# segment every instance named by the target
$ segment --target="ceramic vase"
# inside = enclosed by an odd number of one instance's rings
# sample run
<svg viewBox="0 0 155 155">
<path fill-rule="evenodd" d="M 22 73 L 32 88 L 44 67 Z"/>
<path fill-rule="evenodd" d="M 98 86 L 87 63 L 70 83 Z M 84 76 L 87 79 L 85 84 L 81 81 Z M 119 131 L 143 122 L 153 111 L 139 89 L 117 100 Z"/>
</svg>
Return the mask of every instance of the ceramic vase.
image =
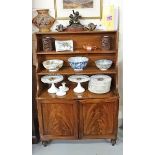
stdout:
<svg viewBox="0 0 155 155">
<path fill-rule="evenodd" d="M 39 32 L 49 32 L 51 27 L 52 27 L 53 23 L 54 23 L 55 19 L 49 15 L 49 9 L 43 9 L 41 10 L 37 10 L 38 15 L 37 16 L 33 18 L 32 22 L 38 29 L 39 27 Z"/>
</svg>

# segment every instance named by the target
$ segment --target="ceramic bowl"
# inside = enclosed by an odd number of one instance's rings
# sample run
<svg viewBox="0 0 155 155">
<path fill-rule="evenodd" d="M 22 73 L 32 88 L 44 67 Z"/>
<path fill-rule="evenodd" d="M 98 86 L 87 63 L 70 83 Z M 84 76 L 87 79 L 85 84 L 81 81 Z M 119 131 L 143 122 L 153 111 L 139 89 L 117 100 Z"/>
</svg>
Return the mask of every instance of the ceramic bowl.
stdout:
<svg viewBox="0 0 155 155">
<path fill-rule="evenodd" d="M 104 59 L 100 59 L 102 60 L 96 60 L 95 63 L 97 67 L 101 70 L 106 70 L 110 68 L 112 64 L 112 61 L 110 60 Z"/>
<path fill-rule="evenodd" d="M 51 72 L 58 71 L 63 65 L 63 60 L 55 59 L 51 60 L 47 60 L 43 62 L 43 66 Z"/>
<path fill-rule="evenodd" d="M 87 64 L 89 59 L 87 57 L 83 57 L 80 56 L 76 57 L 70 57 L 68 60 L 69 63 L 72 68 L 76 71 L 81 71 L 85 68 Z"/>
</svg>

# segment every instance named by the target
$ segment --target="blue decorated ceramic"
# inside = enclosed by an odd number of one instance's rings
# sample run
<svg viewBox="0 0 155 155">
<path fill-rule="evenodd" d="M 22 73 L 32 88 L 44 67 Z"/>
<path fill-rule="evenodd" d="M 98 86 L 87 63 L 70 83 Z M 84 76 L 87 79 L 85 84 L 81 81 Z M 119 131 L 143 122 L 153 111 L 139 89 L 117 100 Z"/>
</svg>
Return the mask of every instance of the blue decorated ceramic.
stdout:
<svg viewBox="0 0 155 155">
<path fill-rule="evenodd" d="M 76 71 L 81 71 L 85 68 L 87 64 L 89 59 L 86 57 L 76 56 L 78 57 L 70 57 L 68 60 L 69 63 L 72 68 Z"/>
</svg>

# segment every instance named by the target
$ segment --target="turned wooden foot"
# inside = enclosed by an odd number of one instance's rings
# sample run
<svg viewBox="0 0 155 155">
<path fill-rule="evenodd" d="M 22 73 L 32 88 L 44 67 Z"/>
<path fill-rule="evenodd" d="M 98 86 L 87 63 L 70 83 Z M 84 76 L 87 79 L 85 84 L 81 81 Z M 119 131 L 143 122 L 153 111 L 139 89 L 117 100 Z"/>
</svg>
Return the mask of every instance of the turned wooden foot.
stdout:
<svg viewBox="0 0 155 155">
<path fill-rule="evenodd" d="M 111 143 L 113 147 L 116 143 L 116 139 L 111 139 Z"/>
<path fill-rule="evenodd" d="M 42 141 L 42 144 L 45 148 L 48 144 L 48 141 Z"/>
</svg>

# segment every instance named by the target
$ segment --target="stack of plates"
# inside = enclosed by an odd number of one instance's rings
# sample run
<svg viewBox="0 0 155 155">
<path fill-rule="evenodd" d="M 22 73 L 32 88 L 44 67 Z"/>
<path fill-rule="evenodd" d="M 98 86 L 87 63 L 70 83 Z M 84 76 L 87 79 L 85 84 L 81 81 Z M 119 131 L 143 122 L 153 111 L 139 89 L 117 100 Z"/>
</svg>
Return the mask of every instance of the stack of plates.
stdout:
<svg viewBox="0 0 155 155">
<path fill-rule="evenodd" d="M 104 75 L 94 75 L 90 77 L 90 80 L 88 85 L 88 89 L 89 91 L 94 93 L 101 94 L 106 93 L 110 91 L 111 83 L 112 78 L 110 76 Z"/>
</svg>

